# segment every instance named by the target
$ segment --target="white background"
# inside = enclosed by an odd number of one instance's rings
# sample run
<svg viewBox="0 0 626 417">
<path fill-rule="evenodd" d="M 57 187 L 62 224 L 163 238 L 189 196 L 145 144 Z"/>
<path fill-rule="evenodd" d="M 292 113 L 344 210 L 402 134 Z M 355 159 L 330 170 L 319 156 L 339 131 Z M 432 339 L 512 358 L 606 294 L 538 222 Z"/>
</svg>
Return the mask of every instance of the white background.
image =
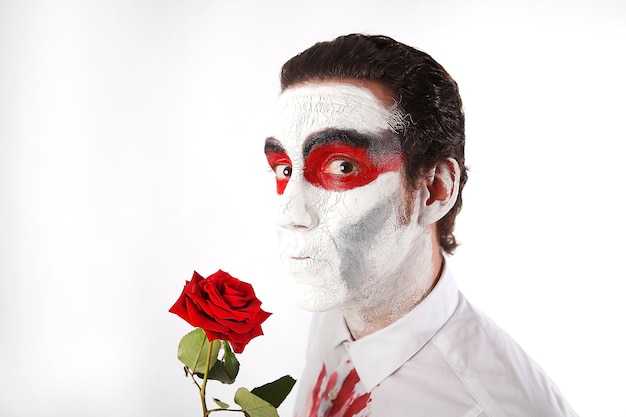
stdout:
<svg viewBox="0 0 626 417">
<path fill-rule="evenodd" d="M 251 388 L 288 373 L 297 376 L 302 368 L 309 315 L 296 309 L 284 290 L 274 231 L 274 185 L 262 152 L 267 112 L 279 92 L 278 71 L 284 61 L 315 42 L 351 32 L 383 33 L 432 54 L 459 83 L 467 115 L 467 161 L 472 169 L 457 229 L 462 245 L 450 260 L 457 282 L 469 299 L 509 332 L 546 369 L 581 416 L 626 416 L 623 406 L 626 344 L 623 337 L 625 316 L 623 184 L 626 6 L 621 0 L 413 1 L 60 1 L 0 1 L 0 416 L 35 416 L 200 416 L 196 388 L 185 377 L 176 357 L 177 342 L 191 326 L 167 311 L 195 269 L 205 276 L 220 268 L 253 284 L 266 309 L 275 313 L 264 325 L 266 335 L 252 341 L 243 353 L 240 384 Z M 229 402 L 236 387 L 211 387 L 211 394 Z M 280 410 L 288 417 L 294 394 Z"/>
</svg>

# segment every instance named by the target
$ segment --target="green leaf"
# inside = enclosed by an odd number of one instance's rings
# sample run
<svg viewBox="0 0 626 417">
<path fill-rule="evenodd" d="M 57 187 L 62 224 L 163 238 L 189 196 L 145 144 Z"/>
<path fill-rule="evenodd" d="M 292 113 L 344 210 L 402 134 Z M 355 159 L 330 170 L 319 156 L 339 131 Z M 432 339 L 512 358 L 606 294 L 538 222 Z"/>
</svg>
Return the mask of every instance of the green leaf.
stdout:
<svg viewBox="0 0 626 417">
<path fill-rule="evenodd" d="M 178 359 L 189 368 L 190 372 L 194 374 L 203 373 L 207 365 L 207 358 L 209 354 L 209 348 L 211 351 L 210 363 L 212 367 L 217 360 L 218 353 L 221 347 L 221 341 L 217 340 L 209 342 L 203 329 L 198 328 L 185 335 L 181 340 L 178 347 Z"/>
<path fill-rule="evenodd" d="M 224 354 L 222 359 L 224 363 L 224 369 L 229 378 L 233 381 L 235 380 L 239 372 L 240 364 L 236 357 L 235 353 L 232 350 L 228 341 L 224 341 L 223 345 L 224 347 Z"/>
<path fill-rule="evenodd" d="M 235 394 L 234 400 L 241 407 L 245 414 L 251 417 L 279 417 L 276 408 L 264 400 L 253 394 L 245 388 L 239 388 Z"/>
<path fill-rule="evenodd" d="M 223 357 L 215 362 L 208 375 L 208 379 L 216 380 L 225 384 L 231 384 L 235 381 L 239 371 L 240 365 L 228 342 L 224 341 L 223 343 L 224 351 Z"/>
<path fill-rule="evenodd" d="M 277 380 L 255 388 L 250 392 L 266 401 L 275 407 L 278 408 L 291 391 L 296 382 L 297 381 L 287 374 Z"/>
<path fill-rule="evenodd" d="M 215 380 L 225 384 L 231 384 L 236 380 L 227 374 L 229 373 L 226 372 L 224 362 L 218 359 L 210 371 L 207 378 L 211 380 Z"/>
<path fill-rule="evenodd" d="M 230 405 L 219 400 L 220 399 L 214 398 L 213 397 L 213 401 L 221 408 L 226 409 L 230 407 Z"/>
</svg>

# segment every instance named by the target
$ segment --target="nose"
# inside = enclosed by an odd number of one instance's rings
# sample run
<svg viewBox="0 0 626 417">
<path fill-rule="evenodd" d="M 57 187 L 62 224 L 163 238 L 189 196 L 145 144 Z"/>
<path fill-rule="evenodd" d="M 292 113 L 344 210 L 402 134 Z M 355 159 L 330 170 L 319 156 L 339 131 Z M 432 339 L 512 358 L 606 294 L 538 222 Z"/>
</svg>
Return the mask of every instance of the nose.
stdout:
<svg viewBox="0 0 626 417">
<path fill-rule="evenodd" d="M 310 184 L 301 176 L 295 176 L 293 173 L 283 193 L 280 197 L 280 201 L 278 209 L 277 224 L 279 227 L 291 229 L 311 229 L 317 226 L 318 222 L 317 208 L 314 204 L 315 200 L 315 192 L 314 187 Z"/>
</svg>

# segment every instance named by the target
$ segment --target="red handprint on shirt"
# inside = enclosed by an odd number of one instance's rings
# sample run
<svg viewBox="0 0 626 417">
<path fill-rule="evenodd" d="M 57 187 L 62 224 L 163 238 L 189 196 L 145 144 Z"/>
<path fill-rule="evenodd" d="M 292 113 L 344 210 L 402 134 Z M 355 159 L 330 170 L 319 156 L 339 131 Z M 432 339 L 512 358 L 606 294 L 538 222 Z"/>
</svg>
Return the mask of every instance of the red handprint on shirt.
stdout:
<svg viewBox="0 0 626 417">
<path fill-rule="evenodd" d="M 310 397 L 310 413 L 307 417 L 367 417 L 369 414 L 369 409 L 370 393 L 365 391 L 363 387 L 360 383 L 360 379 L 355 369 L 350 364 L 349 360 L 340 365 L 337 370 L 333 372 L 327 377 L 326 367 L 323 365 Z"/>
</svg>

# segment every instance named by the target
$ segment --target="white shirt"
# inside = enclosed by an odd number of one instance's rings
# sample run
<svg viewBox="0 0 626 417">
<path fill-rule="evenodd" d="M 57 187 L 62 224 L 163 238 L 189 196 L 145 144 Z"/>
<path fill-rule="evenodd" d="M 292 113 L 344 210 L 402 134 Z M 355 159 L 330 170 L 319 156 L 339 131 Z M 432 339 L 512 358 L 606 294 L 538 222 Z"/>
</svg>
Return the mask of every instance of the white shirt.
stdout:
<svg viewBox="0 0 626 417">
<path fill-rule="evenodd" d="M 399 417 L 403 416 L 448 417 L 573 417 L 577 416 L 545 373 L 510 337 L 483 314 L 472 307 L 458 290 L 451 273 L 445 267 L 441 278 L 431 293 L 412 311 L 386 328 L 355 341 L 351 337 L 339 310 L 315 314 L 312 324 L 306 368 L 299 382 L 299 389 L 295 410 L 295 417 L 346 416 Z"/>
</svg>

